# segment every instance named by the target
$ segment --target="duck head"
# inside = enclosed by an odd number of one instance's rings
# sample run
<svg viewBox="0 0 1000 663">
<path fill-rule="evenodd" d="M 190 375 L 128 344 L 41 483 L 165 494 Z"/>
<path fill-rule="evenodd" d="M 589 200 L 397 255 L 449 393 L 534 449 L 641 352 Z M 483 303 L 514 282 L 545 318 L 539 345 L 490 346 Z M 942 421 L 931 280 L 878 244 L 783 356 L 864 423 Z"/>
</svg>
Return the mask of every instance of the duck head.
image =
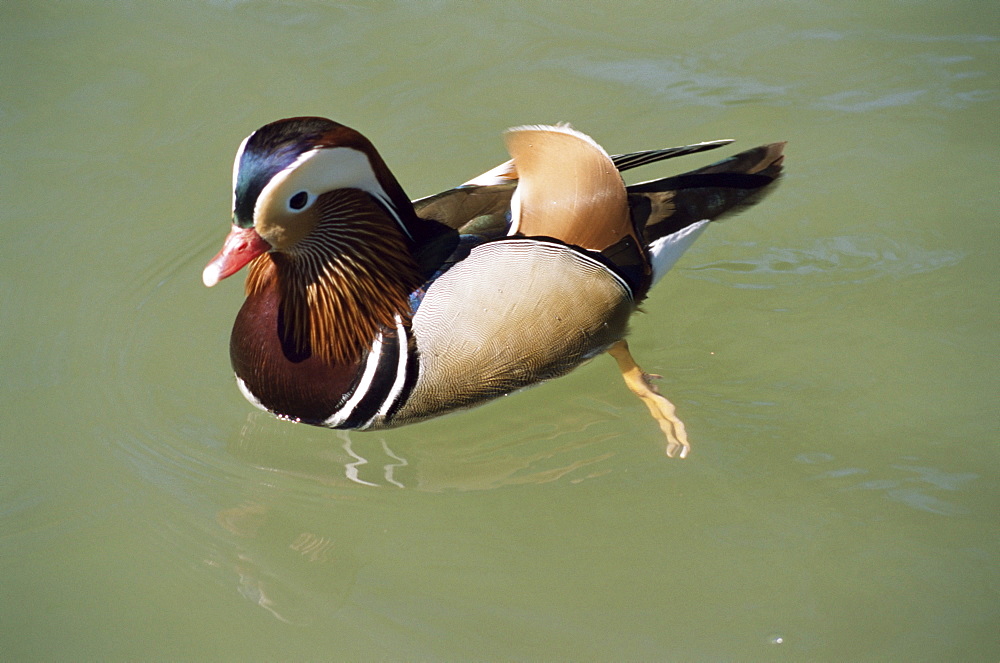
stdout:
<svg viewBox="0 0 1000 663">
<path fill-rule="evenodd" d="M 369 140 L 353 129 L 324 118 L 302 117 L 280 120 L 260 128 L 245 139 L 236 154 L 233 177 L 233 226 L 221 250 L 202 271 L 205 286 L 212 286 L 250 264 L 247 286 L 248 298 L 267 288 L 277 288 L 282 305 L 282 337 L 293 340 L 298 351 L 318 354 L 332 361 L 353 359 L 369 345 L 381 326 L 392 326 L 397 316 L 408 314 L 407 297 L 422 282 L 414 253 L 427 229 L 399 184 Z"/>
<path fill-rule="evenodd" d="M 415 216 L 408 198 L 370 141 L 353 129 L 324 118 L 302 117 L 281 120 L 265 125 L 244 139 L 236 155 L 233 173 L 233 226 L 220 252 L 205 268 L 202 280 L 210 287 L 238 271 L 256 257 L 268 251 L 294 253 L 301 243 L 319 228 L 330 205 L 323 205 L 340 190 L 354 190 L 367 194 L 398 227 L 406 239 L 412 241 Z"/>
</svg>

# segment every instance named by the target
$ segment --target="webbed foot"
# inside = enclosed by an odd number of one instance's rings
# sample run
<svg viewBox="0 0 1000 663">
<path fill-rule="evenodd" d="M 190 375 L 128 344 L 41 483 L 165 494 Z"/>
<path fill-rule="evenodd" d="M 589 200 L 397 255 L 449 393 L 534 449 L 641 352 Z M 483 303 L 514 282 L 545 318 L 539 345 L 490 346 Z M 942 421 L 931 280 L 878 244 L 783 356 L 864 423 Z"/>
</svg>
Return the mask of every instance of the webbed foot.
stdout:
<svg viewBox="0 0 1000 663">
<path fill-rule="evenodd" d="M 644 372 L 635 361 L 630 352 L 626 341 L 622 340 L 610 347 L 607 351 L 617 362 L 623 378 L 629 389 L 643 401 L 667 438 L 666 456 L 684 459 L 690 451 L 690 447 L 683 422 L 676 415 L 675 406 L 661 394 L 651 380 L 660 376 L 651 375 Z"/>
</svg>

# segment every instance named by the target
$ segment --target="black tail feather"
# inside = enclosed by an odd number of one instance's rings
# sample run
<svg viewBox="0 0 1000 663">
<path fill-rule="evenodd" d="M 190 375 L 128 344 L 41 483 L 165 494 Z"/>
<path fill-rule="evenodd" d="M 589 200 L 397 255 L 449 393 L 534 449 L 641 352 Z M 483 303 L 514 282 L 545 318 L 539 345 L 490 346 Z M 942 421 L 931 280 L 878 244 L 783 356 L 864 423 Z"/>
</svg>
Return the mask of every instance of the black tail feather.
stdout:
<svg viewBox="0 0 1000 663">
<path fill-rule="evenodd" d="M 701 220 L 715 220 L 738 212 L 754 204 L 770 191 L 781 175 L 784 143 L 774 143 L 751 149 L 705 167 L 676 176 L 640 183 L 627 187 L 633 219 L 642 238 L 647 245 L 659 238 L 673 233 Z"/>
<path fill-rule="evenodd" d="M 684 146 L 641 151 L 610 156 L 618 171 L 624 171 L 660 161 L 666 159 L 697 153 L 718 148 L 732 143 L 734 139 L 720 139 L 722 140 L 706 141 L 701 143 Z"/>
</svg>

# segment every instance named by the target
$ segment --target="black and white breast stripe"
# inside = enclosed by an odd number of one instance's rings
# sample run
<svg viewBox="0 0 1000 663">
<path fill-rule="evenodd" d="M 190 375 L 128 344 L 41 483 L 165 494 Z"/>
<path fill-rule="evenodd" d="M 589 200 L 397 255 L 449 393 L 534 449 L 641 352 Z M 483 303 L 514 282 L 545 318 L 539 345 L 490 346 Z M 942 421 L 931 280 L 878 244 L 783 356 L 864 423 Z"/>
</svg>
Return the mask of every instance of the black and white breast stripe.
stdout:
<svg viewBox="0 0 1000 663">
<path fill-rule="evenodd" d="M 415 384 L 418 372 L 418 363 L 412 353 L 407 330 L 400 317 L 396 315 L 396 326 L 392 332 L 382 333 L 376 338 L 368 355 L 361 375 L 352 391 L 346 394 L 341 406 L 321 424 L 326 427 L 341 429 L 367 429 L 377 420 L 390 417 L 404 402 Z"/>
</svg>

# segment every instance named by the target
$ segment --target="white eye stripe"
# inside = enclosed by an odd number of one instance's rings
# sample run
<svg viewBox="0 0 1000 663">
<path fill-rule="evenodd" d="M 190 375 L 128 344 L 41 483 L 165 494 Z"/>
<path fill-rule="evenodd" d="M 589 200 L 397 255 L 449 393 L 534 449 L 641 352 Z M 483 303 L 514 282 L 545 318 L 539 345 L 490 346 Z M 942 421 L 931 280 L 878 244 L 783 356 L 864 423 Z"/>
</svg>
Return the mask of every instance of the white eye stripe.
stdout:
<svg viewBox="0 0 1000 663">
<path fill-rule="evenodd" d="M 288 201 L 297 191 L 307 191 L 312 198 L 314 192 L 323 192 L 343 188 L 355 188 L 367 192 L 378 200 L 406 234 L 410 235 L 373 170 L 367 156 L 363 152 L 350 148 L 338 147 L 334 148 L 318 148 L 303 153 L 289 166 L 277 174 L 263 187 L 255 203 L 254 217 L 258 218 L 267 209 L 272 207 L 280 191 L 289 191 L 288 198 L 281 202 L 281 208 L 288 209 Z"/>
</svg>

